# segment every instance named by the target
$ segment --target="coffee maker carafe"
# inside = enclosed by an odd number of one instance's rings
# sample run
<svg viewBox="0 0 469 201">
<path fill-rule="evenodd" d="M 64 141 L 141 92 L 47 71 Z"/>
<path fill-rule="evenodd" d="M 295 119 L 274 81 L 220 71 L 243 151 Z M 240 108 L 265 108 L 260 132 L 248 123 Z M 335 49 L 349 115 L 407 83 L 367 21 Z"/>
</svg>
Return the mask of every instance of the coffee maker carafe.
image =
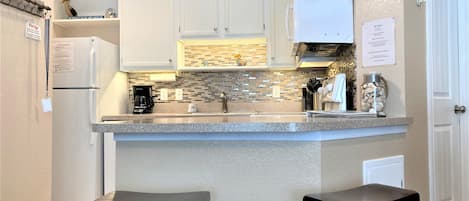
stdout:
<svg viewBox="0 0 469 201">
<path fill-rule="evenodd" d="M 154 104 L 152 93 L 152 86 L 133 86 L 134 104 L 133 113 L 136 114 L 141 114 L 152 113 L 153 108 Z"/>
</svg>

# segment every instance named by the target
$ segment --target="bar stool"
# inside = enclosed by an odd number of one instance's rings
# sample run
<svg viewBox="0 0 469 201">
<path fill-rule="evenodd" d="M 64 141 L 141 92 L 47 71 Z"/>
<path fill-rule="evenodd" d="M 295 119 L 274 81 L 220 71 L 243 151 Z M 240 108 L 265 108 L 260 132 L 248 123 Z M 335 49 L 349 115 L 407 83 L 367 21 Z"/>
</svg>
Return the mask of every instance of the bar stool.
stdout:
<svg viewBox="0 0 469 201">
<path fill-rule="evenodd" d="M 173 193 L 145 193 L 125 191 L 116 191 L 103 196 L 95 201 L 210 201 L 210 192 L 206 191 L 195 192 Z"/>
<path fill-rule="evenodd" d="M 326 193 L 316 194 L 309 194 L 303 197 L 303 201 L 420 201 L 419 195 L 417 192 L 410 190 L 398 188 L 377 184 L 370 184 L 342 191 Z"/>
</svg>

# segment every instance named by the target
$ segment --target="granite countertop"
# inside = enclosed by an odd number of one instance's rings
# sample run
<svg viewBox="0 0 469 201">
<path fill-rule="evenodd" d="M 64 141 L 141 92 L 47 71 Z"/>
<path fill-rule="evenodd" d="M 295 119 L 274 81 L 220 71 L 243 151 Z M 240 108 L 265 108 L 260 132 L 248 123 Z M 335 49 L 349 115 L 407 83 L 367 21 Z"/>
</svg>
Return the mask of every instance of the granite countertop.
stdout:
<svg viewBox="0 0 469 201">
<path fill-rule="evenodd" d="M 260 115 L 251 115 L 248 113 L 238 113 L 236 114 L 212 115 L 199 114 L 201 115 L 188 114 L 184 115 L 164 114 L 138 115 L 126 115 L 104 116 L 102 122 L 93 124 L 93 131 L 97 132 L 146 134 L 157 133 L 163 134 L 180 133 L 291 133 L 349 129 L 391 127 L 396 126 L 406 126 L 411 123 L 412 119 L 407 117 L 388 117 L 384 118 L 366 117 L 309 117 L 303 113 L 291 113 Z"/>
</svg>

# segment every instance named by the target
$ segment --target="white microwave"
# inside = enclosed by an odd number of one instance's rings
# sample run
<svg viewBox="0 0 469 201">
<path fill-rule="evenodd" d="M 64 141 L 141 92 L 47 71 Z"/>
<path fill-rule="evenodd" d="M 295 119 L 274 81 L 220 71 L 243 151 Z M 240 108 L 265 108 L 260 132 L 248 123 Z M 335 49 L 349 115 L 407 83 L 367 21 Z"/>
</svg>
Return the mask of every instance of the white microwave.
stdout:
<svg viewBox="0 0 469 201">
<path fill-rule="evenodd" d="M 354 41 L 353 0 L 291 0 L 287 8 L 286 19 L 286 24 L 287 34 L 292 44 L 292 53 L 296 58 L 296 63 L 297 67 L 305 68 L 312 67 L 327 67 L 335 61 L 337 51 L 342 46 L 350 46 Z"/>
<path fill-rule="evenodd" d="M 290 40 L 294 43 L 353 43 L 354 37 L 353 8 L 353 0 L 292 0 L 289 5 L 290 6 L 287 13 L 287 27 Z"/>
</svg>

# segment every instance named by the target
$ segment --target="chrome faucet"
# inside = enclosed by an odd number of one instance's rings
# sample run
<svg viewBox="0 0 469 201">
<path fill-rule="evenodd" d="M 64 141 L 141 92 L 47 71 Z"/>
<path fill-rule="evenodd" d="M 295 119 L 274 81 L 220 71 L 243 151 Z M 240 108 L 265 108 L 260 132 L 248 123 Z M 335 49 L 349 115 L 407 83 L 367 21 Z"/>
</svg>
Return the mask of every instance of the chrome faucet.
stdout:
<svg viewBox="0 0 469 201">
<path fill-rule="evenodd" d="M 220 95 L 221 100 L 222 98 L 222 107 L 223 113 L 227 113 L 228 111 L 228 98 L 225 92 L 223 92 Z"/>
</svg>

